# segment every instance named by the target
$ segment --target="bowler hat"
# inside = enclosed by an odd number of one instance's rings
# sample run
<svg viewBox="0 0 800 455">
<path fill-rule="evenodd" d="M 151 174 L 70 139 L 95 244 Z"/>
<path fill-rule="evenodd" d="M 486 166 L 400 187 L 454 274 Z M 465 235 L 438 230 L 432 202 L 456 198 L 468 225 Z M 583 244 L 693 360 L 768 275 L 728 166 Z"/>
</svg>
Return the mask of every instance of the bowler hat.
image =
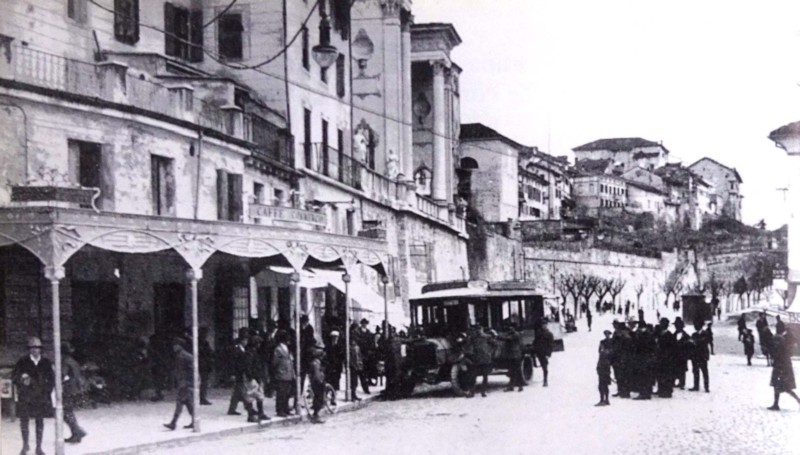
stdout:
<svg viewBox="0 0 800 455">
<path fill-rule="evenodd" d="M 28 340 L 28 347 L 30 348 L 34 348 L 34 347 L 38 348 L 42 348 L 42 344 L 41 340 L 37 337 L 33 336 L 35 337 L 30 337 Z"/>
<path fill-rule="evenodd" d="M 609 330 L 604 330 L 604 335 L 609 335 L 613 333 Z"/>
<path fill-rule="evenodd" d="M 362 324 L 369 324 L 369 320 L 368 320 L 365 318 L 361 320 L 360 323 L 360 324 L 364 325 Z"/>
</svg>

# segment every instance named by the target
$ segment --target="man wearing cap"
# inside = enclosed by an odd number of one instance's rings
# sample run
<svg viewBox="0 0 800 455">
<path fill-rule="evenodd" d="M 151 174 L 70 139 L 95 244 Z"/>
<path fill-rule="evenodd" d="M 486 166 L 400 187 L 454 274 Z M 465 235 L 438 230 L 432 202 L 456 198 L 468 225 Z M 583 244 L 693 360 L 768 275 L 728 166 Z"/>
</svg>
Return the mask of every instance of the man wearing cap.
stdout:
<svg viewBox="0 0 800 455">
<path fill-rule="evenodd" d="M 695 319 L 694 324 L 695 331 L 691 336 L 694 348 L 691 359 L 692 360 L 693 386 L 689 391 L 699 391 L 699 379 L 700 373 L 702 373 L 705 392 L 709 393 L 709 378 L 708 371 L 709 347 L 708 334 L 704 327 L 703 321 Z"/>
<path fill-rule="evenodd" d="M 600 396 L 600 401 L 594 406 L 603 406 L 610 405 L 609 396 L 609 386 L 611 383 L 611 361 L 613 350 L 610 330 L 604 330 L 604 339 L 600 341 L 598 349 L 599 358 L 596 368 L 598 379 L 598 389 Z"/>
<path fill-rule="evenodd" d="M 341 374 L 346 356 L 344 343 L 341 341 L 339 331 L 333 330 L 330 334 L 329 342 L 326 348 L 326 360 L 327 358 L 325 375 L 328 381 L 336 391 L 339 391 Z"/>
<path fill-rule="evenodd" d="M 29 354 L 19 359 L 14 368 L 12 375 L 12 379 L 18 391 L 17 415 L 20 419 L 20 426 L 23 443 L 21 454 L 26 454 L 29 449 L 29 419 L 35 419 L 36 434 L 36 455 L 43 454 L 42 442 L 44 427 L 44 418 L 53 417 L 53 405 L 51 399 L 51 393 L 55 384 L 54 372 L 51 362 L 42 356 L 42 341 L 36 337 L 30 337 L 28 341 Z"/>
<path fill-rule="evenodd" d="M 313 393 L 313 400 L 312 409 L 313 413 L 310 419 L 312 423 L 325 423 L 319 416 L 319 410 L 324 406 L 325 392 L 325 375 L 323 371 L 322 360 L 324 356 L 324 346 L 320 344 L 316 344 L 309 347 L 309 356 L 310 360 L 307 369 L 309 376 L 310 383 Z"/>
<path fill-rule="evenodd" d="M 180 338 L 175 338 L 172 344 L 175 355 L 175 374 L 177 389 L 176 404 L 174 413 L 171 422 L 163 425 L 173 431 L 181 414 L 184 405 L 186 407 L 192 419 L 191 423 L 183 428 L 193 428 L 194 420 L 193 395 L 194 382 L 193 355 L 186 351 L 186 341 Z"/>
</svg>

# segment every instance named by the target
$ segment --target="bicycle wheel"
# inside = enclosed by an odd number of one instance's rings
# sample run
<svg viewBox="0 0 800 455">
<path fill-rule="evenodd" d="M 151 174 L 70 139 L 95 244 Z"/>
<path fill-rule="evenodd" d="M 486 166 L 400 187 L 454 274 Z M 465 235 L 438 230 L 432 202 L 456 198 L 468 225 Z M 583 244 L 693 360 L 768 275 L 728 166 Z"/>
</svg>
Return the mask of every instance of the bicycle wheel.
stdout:
<svg viewBox="0 0 800 455">
<path fill-rule="evenodd" d="M 337 395 L 335 390 L 331 384 L 326 383 L 325 388 L 324 407 L 328 414 L 335 414 L 338 409 L 338 404 Z"/>
</svg>

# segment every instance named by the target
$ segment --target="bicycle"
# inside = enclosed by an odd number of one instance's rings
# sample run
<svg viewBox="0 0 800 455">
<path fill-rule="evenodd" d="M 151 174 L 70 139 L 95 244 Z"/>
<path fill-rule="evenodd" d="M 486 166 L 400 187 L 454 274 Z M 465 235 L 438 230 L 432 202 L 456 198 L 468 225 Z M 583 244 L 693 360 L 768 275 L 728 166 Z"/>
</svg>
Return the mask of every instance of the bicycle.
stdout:
<svg viewBox="0 0 800 455">
<path fill-rule="evenodd" d="M 326 382 L 324 390 L 323 411 L 330 415 L 336 414 L 338 407 L 338 403 L 336 391 L 331 384 L 327 383 Z M 306 411 L 309 415 L 313 413 L 314 392 L 310 384 L 308 384 L 303 395 L 303 405 Z"/>
</svg>

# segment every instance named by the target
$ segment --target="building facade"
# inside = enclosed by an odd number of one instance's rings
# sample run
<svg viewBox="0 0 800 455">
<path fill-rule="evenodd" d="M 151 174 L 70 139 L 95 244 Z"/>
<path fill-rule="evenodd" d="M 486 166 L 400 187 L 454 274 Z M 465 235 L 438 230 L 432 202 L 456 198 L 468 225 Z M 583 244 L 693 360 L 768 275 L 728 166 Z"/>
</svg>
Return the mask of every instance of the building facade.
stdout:
<svg viewBox="0 0 800 455">
<path fill-rule="evenodd" d="M 611 160 L 614 166 L 619 166 L 622 172 L 637 166 L 651 171 L 666 164 L 669 151 L 660 143 L 636 137 L 637 138 L 619 138 L 601 139 L 573 148 L 576 162 L 589 159 L 596 160 L 603 159 Z"/>
<path fill-rule="evenodd" d="M 382 320 L 382 297 L 389 296 L 392 323 L 403 324 L 408 298 L 431 280 L 461 279 L 467 271 L 465 221 L 453 209 L 454 178 L 453 141 L 445 142 L 443 166 L 432 172 L 444 186 L 433 200 L 418 193 L 413 177 L 414 162 L 426 147 L 414 145 L 409 98 L 417 85 L 412 84 L 412 20 L 409 3 L 396 1 L 330 2 L 315 12 L 313 3 L 270 1 L 232 5 L 223 0 L 158 2 L 157 7 L 134 0 L 69 1 L 37 0 L 34 9 L 17 0 L 0 5 L 0 41 L 5 57 L 0 64 L 0 152 L 6 184 L 0 186 L 2 266 L 0 272 L 4 364 L 24 349 L 25 334 L 54 338 L 53 314 L 60 314 L 62 340 L 78 335 L 86 346 L 113 335 L 135 337 L 181 333 L 186 326 L 206 325 L 216 346 L 228 345 L 241 327 L 264 327 L 271 321 L 291 325 L 299 312 L 313 315 L 312 323 L 324 330 L 343 324 L 345 288 L 354 296 L 354 316 Z M 453 90 L 446 92 L 431 72 L 436 124 L 453 138 L 458 106 Z M 337 54 L 326 69 L 314 57 L 314 45 L 324 39 L 326 22 Z M 90 321 L 88 330 L 74 331 L 78 321 Z M 354 278 L 348 286 L 340 280 L 344 272 Z M 450 87 L 458 70 L 449 70 Z"/>
<path fill-rule="evenodd" d="M 736 169 L 724 165 L 710 158 L 706 157 L 701 159 L 688 167 L 702 178 L 714 186 L 714 192 L 713 196 L 721 214 L 734 220 L 741 221 L 742 201 L 743 197 L 741 193 L 740 187 L 743 182 L 740 175 Z"/>
</svg>

